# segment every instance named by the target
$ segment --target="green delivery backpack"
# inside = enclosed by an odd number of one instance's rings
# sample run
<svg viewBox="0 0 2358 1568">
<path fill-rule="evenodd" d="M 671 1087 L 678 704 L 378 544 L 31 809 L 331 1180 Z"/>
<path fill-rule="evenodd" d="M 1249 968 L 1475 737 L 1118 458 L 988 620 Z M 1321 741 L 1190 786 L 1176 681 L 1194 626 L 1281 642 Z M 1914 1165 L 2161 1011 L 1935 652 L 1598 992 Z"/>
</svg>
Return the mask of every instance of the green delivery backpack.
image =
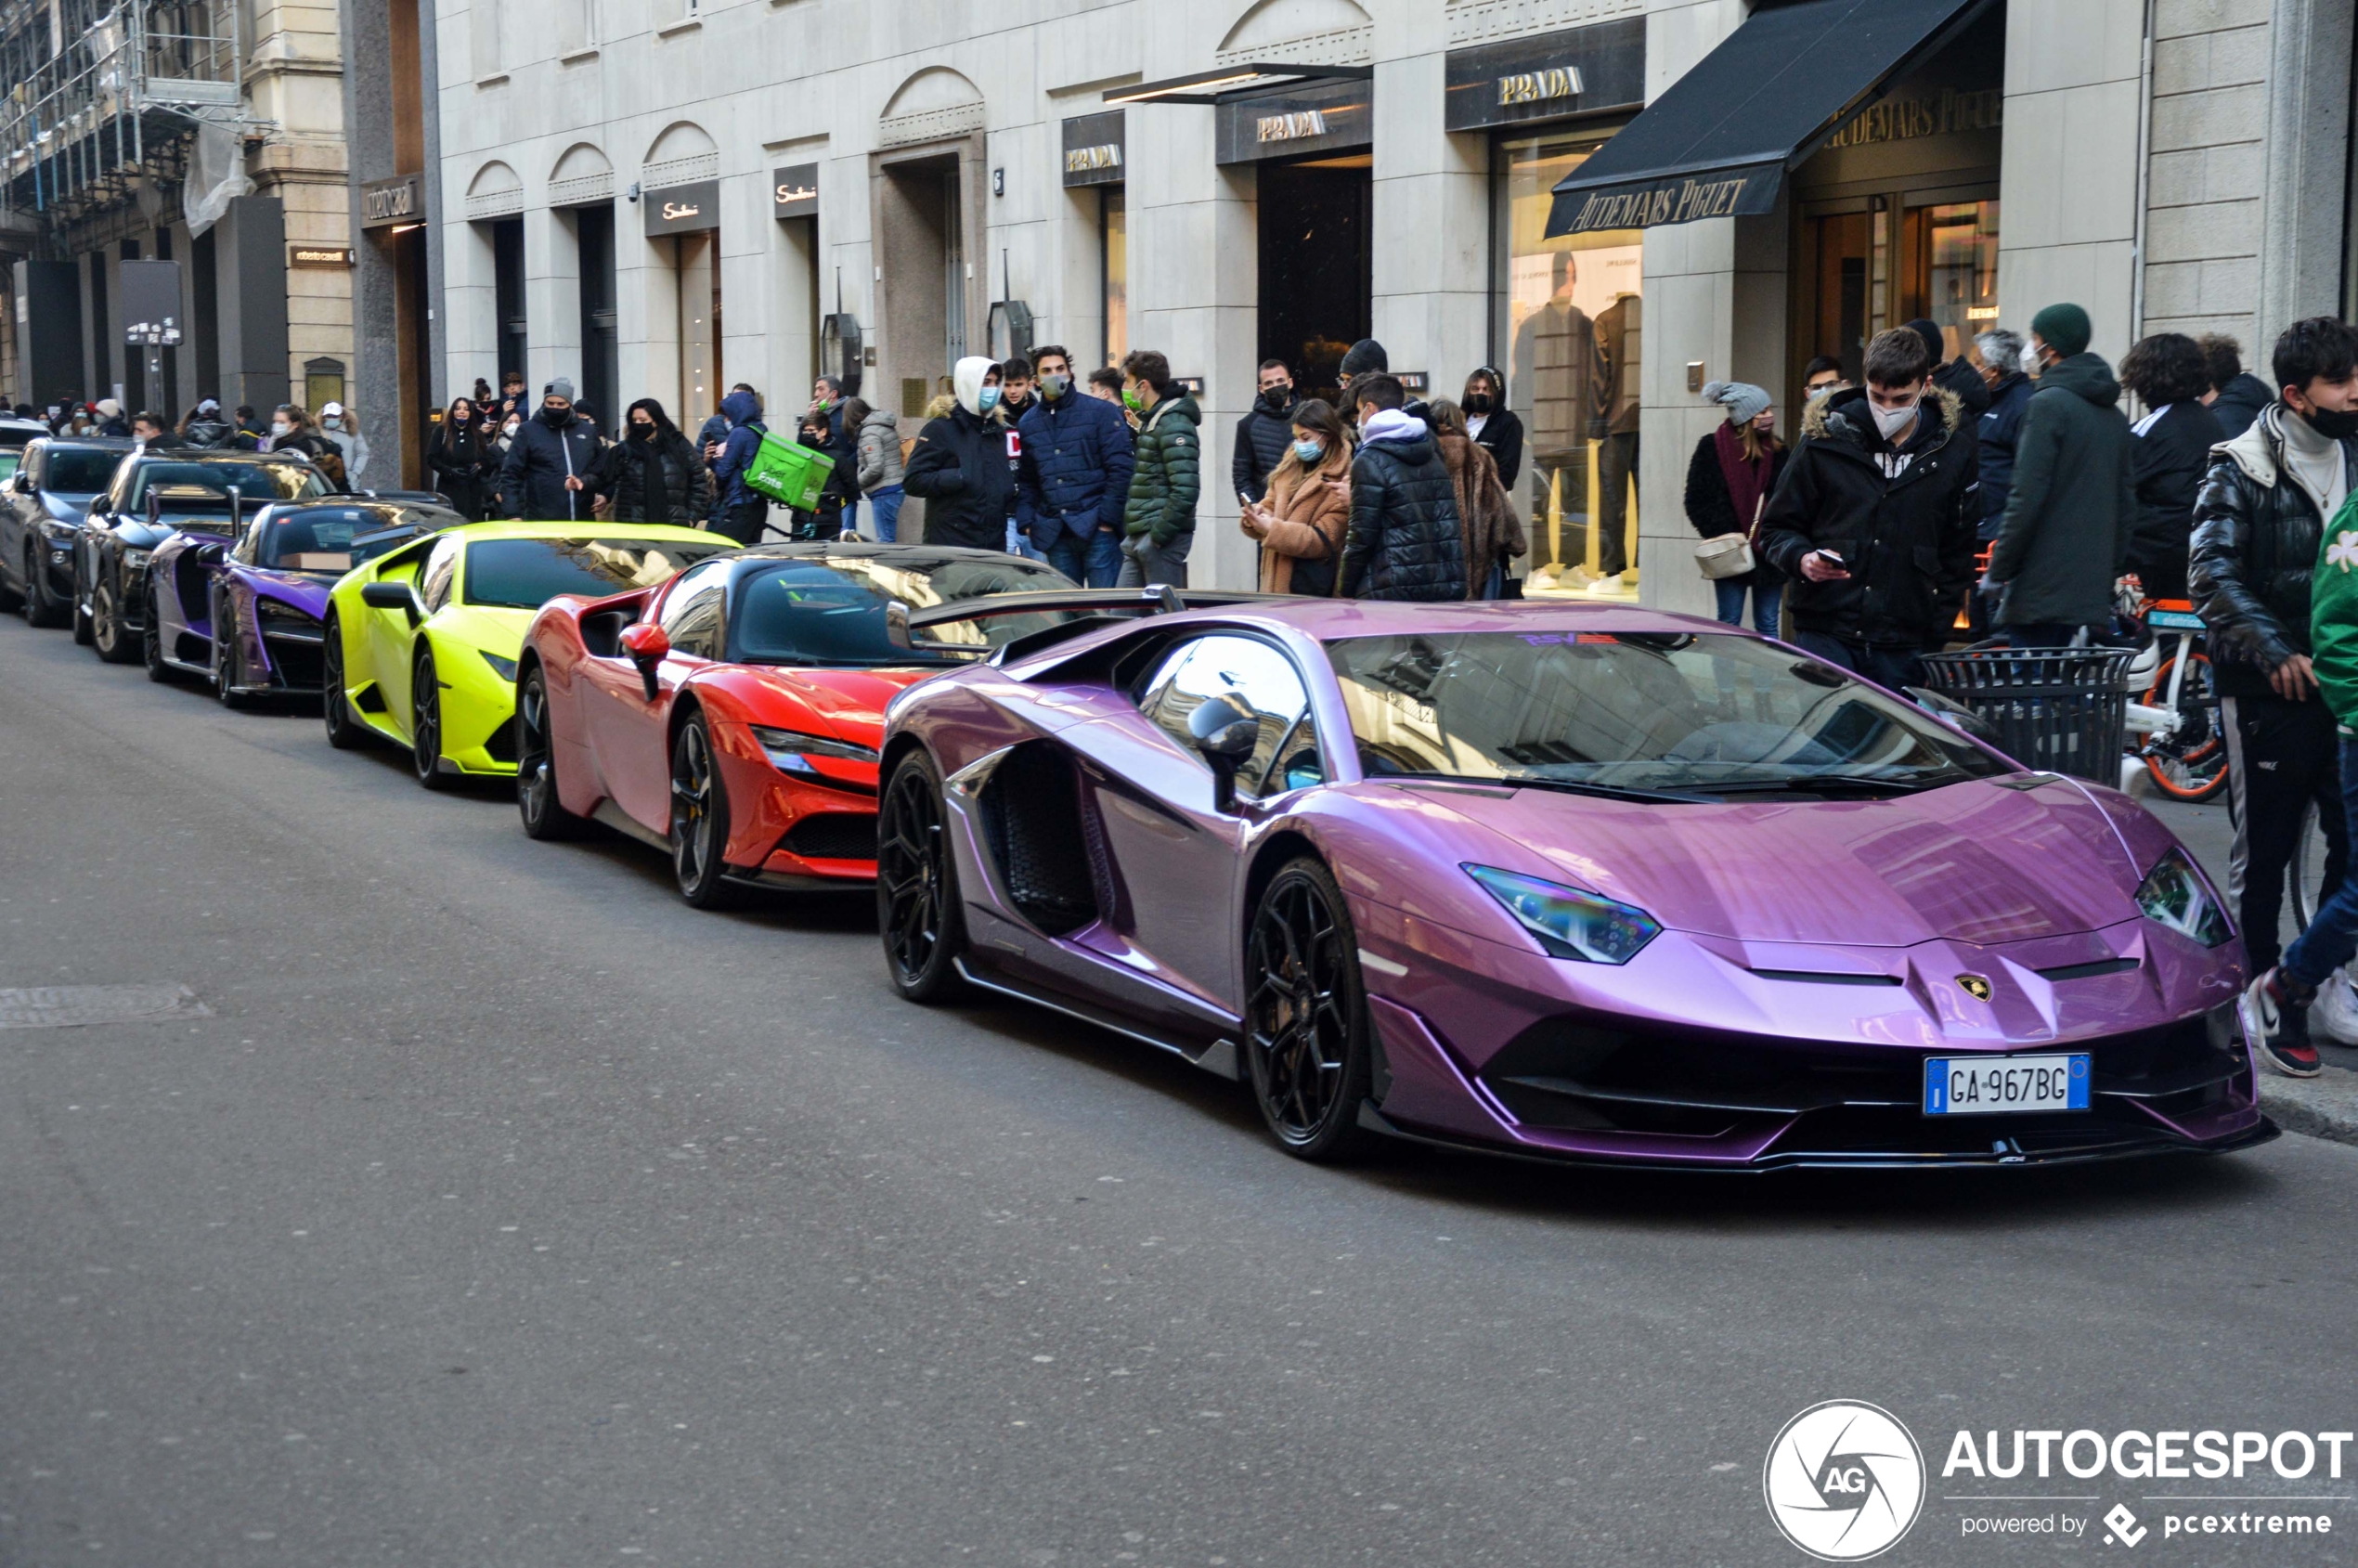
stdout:
<svg viewBox="0 0 2358 1568">
<path fill-rule="evenodd" d="M 746 486 L 775 502 L 798 511 L 815 511 L 836 461 L 828 454 L 763 431 L 758 450 L 743 475 Z"/>
</svg>

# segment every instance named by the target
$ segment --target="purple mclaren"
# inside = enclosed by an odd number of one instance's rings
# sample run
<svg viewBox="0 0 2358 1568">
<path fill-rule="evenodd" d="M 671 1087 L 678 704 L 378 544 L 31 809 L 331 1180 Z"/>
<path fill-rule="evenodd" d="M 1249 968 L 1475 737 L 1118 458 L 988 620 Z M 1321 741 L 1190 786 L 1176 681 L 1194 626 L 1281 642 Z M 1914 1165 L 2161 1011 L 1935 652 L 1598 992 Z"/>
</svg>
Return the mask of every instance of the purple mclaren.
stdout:
<svg viewBox="0 0 2358 1568">
<path fill-rule="evenodd" d="M 1714 623 L 1632 608 L 1264 600 L 1117 621 L 1094 616 L 1012 640 L 987 662 L 913 685 L 889 707 L 882 760 L 878 896 L 891 981 L 920 1003 L 969 988 L 1013 996 L 1145 1042 L 1250 1084 L 1272 1134 L 1295 1155 L 1332 1160 L 1380 1134 L 1553 1160 L 1705 1168 L 2005 1165 L 2245 1147 L 2271 1138 L 2235 1011 L 2246 961 L 2216 893 L 2163 826 L 2117 792 L 2020 767 L 1915 705 L 1776 642 Z"/>
<path fill-rule="evenodd" d="M 160 680 L 175 670 L 205 677 L 225 704 L 236 707 L 257 696 L 274 693 L 315 695 L 321 690 L 322 629 L 331 588 L 348 569 L 421 533 L 464 522 L 455 512 L 415 502 L 349 499 L 267 504 L 231 537 L 224 527 L 192 525 L 160 542 L 149 564 L 149 585 L 155 600 L 146 626 L 146 660 L 151 676 Z"/>
</svg>

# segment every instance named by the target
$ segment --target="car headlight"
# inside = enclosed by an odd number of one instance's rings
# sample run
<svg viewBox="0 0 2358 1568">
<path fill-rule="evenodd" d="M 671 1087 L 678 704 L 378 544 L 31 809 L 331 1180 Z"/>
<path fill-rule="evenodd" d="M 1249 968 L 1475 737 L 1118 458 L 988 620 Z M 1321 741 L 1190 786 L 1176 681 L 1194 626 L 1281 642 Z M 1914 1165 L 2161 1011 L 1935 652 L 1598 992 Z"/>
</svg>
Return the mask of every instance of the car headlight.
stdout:
<svg viewBox="0 0 2358 1568">
<path fill-rule="evenodd" d="M 2134 897 L 2145 917 L 2209 947 L 2220 946 L 2233 934 L 2230 921 L 2183 850 L 2172 848 L 2143 880 Z"/>
<path fill-rule="evenodd" d="M 151 553 L 149 550 L 136 549 L 125 549 L 123 555 L 123 564 L 125 569 L 134 570 L 144 568 L 148 564 Z"/>
<path fill-rule="evenodd" d="M 753 724 L 747 727 L 773 767 L 791 775 L 816 783 L 843 786 L 810 766 L 808 759 L 816 757 L 876 764 L 880 754 L 874 749 L 825 736 Z"/>
<path fill-rule="evenodd" d="M 256 600 L 256 614 L 262 620 L 296 624 L 308 627 L 316 627 L 319 624 L 317 619 L 292 605 L 272 599 L 261 598 Z"/>
<path fill-rule="evenodd" d="M 480 655 L 504 681 L 513 684 L 517 678 L 519 667 L 517 660 L 503 657 L 484 650 L 478 649 Z"/>
<path fill-rule="evenodd" d="M 1577 889 L 1497 869 L 1468 863 L 1462 867 L 1555 957 L 1616 965 L 1626 964 L 1662 931 L 1661 925 L 1642 910 Z"/>
</svg>

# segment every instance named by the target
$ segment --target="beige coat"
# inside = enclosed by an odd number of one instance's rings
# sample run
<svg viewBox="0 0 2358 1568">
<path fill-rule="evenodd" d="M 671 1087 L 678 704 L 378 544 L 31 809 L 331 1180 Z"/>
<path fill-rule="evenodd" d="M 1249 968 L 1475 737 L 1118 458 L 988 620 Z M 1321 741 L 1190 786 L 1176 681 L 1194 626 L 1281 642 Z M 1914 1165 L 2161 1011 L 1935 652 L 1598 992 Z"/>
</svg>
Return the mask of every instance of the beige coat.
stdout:
<svg viewBox="0 0 2358 1568">
<path fill-rule="evenodd" d="M 1289 453 L 1272 474 L 1263 510 L 1269 529 L 1261 542 L 1260 588 L 1263 592 L 1289 593 L 1295 560 L 1307 558 L 1339 564 L 1341 545 L 1350 512 L 1349 453 L 1329 452 L 1323 457 L 1317 469 L 1305 473 L 1297 458 Z"/>
</svg>

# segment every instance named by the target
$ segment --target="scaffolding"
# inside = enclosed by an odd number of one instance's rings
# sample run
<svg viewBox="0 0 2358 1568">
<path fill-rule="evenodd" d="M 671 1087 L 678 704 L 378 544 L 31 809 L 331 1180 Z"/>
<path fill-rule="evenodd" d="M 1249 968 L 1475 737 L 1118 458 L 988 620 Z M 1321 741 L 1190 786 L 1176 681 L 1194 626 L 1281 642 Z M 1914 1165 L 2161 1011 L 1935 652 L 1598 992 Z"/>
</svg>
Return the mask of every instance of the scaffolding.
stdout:
<svg viewBox="0 0 2358 1568">
<path fill-rule="evenodd" d="M 100 8 L 97 0 L 0 0 L 0 81 L 13 84 L 0 101 L 0 207 L 53 229 L 122 200 L 139 185 L 178 178 L 185 166 L 188 134 L 206 122 L 241 125 L 241 8 L 237 0 L 135 0 Z"/>
</svg>

